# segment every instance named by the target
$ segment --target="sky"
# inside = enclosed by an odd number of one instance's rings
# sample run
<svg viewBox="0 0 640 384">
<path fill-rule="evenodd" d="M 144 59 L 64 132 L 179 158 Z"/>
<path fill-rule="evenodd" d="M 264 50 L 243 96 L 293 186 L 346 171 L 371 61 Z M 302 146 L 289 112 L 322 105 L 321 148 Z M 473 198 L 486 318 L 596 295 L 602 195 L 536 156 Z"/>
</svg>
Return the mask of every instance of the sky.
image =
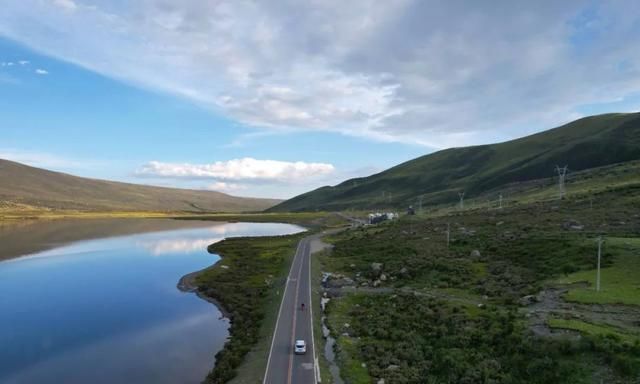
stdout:
<svg viewBox="0 0 640 384">
<path fill-rule="evenodd" d="M 588 115 L 610 112 L 630 112 L 640 110 L 640 2 L 628 1 L 454 1 L 406 0 L 295 1 L 103 0 L 4 0 L 0 5 L 0 158 L 88 177 L 156 185 L 215 190 L 241 196 L 288 198 L 324 185 L 334 185 L 349 178 L 369 175 L 413 158 L 446 148 L 499 142 L 545 130 Z"/>
</svg>

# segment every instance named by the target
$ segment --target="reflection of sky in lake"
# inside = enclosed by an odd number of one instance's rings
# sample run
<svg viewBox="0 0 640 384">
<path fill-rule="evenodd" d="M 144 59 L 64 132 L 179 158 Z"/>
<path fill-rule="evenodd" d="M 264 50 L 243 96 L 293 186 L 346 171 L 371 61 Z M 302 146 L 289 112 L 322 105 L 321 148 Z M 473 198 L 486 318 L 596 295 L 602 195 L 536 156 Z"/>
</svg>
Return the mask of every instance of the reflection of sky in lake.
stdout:
<svg viewBox="0 0 640 384">
<path fill-rule="evenodd" d="M 21 258 L 0 262 L 0 383 L 40 383 L 53 382 L 76 383 L 113 383 L 118 382 L 147 383 L 200 382 L 213 365 L 214 355 L 222 346 L 227 336 L 228 323 L 214 306 L 191 294 L 179 292 L 175 287 L 180 276 L 212 264 L 218 257 L 206 253 L 206 246 L 228 236 L 256 236 L 299 232 L 299 227 L 284 224 L 212 223 L 211 227 L 175 230 L 80 242 Z"/>
</svg>

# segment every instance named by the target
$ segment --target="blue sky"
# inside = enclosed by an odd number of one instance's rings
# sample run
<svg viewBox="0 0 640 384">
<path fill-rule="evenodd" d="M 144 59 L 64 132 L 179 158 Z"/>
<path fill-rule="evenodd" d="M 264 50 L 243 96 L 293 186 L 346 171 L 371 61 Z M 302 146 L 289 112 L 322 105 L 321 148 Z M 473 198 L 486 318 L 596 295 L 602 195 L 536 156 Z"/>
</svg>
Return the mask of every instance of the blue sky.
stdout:
<svg viewBox="0 0 640 384">
<path fill-rule="evenodd" d="M 589 114 L 637 111 L 640 104 L 640 52 L 636 47 L 640 32 L 639 8 L 632 4 L 571 1 L 513 5 L 510 1 L 488 10 L 476 2 L 400 1 L 380 3 L 366 0 L 314 3 L 281 1 L 265 2 L 238 1 L 209 4 L 192 0 L 181 2 L 154 0 L 134 3 L 102 0 L 8 0 L 0 18 L 0 157 L 89 177 L 168 186 L 218 190 L 236 195 L 287 198 L 317 187 L 376 172 L 438 149 L 502 141 L 546 129 Z M 447 22 L 455 14 L 457 23 Z"/>
<path fill-rule="evenodd" d="M 244 188 L 223 191 L 238 195 L 276 197 L 289 197 L 321 185 L 316 182 L 334 183 L 350 177 L 369 174 L 425 153 L 425 148 L 417 145 L 379 142 L 327 132 L 264 133 L 205 108 L 184 98 L 161 92 L 148 90 L 100 75 L 77 66 L 37 53 L 14 41 L 0 39 L 1 62 L 15 64 L 0 68 L 0 113 L 2 117 L 0 156 L 33 165 L 89 177 L 149 184 L 193 188 L 207 188 L 213 183 L 206 179 L 177 179 L 137 175 L 136 171 L 149 161 L 202 164 L 246 157 L 293 162 L 300 161 L 332 164 L 337 169 L 325 177 L 314 180 L 316 184 L 300 183 L 253 183 Z M 36 74 L 37 69 L 46 70 L 47 74 Z"/>
</svg>

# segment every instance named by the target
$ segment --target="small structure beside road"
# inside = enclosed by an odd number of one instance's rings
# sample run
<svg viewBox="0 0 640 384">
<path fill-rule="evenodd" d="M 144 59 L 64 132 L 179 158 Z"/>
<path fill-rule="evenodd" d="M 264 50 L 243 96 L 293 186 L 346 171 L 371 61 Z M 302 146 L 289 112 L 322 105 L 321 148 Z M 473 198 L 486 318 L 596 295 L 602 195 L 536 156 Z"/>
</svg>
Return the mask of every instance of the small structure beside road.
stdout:
<svg viewBox="0 0 640 384">
<path fill-rule="evenodd" d="M 396 213 L 389 212 L 387 213 L 383 213 L 377 212 L 375 213 L 370 213 L 368 216 L 368 224 L 377 224 L 384 221 L 396 219 L 400 216 Z"/>
</svg>

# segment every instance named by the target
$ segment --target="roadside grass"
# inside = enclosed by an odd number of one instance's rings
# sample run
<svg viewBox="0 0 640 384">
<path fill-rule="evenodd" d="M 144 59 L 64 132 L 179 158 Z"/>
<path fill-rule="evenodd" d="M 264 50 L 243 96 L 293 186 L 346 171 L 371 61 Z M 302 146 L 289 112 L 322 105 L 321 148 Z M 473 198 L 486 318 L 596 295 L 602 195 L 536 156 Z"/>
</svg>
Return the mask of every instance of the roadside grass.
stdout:
<svg viewBox="0 0 640 384">
<path fill-rule="evenodd" d="M 584 303 L 609 304 L 623 304 L 640 306 L 640 238 L 607 238 L 602 248 L 613 254 L 613 265 L 601 269 L 601 290 L 596 292 L 596 270 L 579 271 L 557 280 L 559 283 L 568 284 L 580 282 L 587 282 L 589 287 L 571 288 L 564 298 L 569 301 Z M 596 255 L 594 251 L 594 260 Z"/>
<path fill-rule="evenodd" d="M 287 236 L 231 238 L 210 246 L 208 251 L 221 254 L 221 260 L 212 267 L 204 270 L 196 278 L 196 284 L 200 292 L 219 301 L 224 309 L 230 312 L 232 318 L 229 339 L 222 350 L 216 356 L 215 366 L 205 381 L 212 383 L 257 384 L 262 382 L 288 272 L 299 240 L 322 228 L 334 228 L 344 226 L 346 222 L 344 218 L 331 213 L 315 212 L 310 213 L 221 214 L 180 217 L 180 219 L 197 220 L 259 222 L 284 222 L 302 225 L 312 230 L 303 233 Z M 314 328 L 314 333 L 321 335 L 321 329 Z M 315 307 L 319 309 L 319 300 Z"/>
<path fill-rule="evenodd" d="M 548 326 L 552 328 L 574 330 L 593 336 L 599 336 L 606 337 L 611 336 L 630 343 L 640 342 L 640 334 L 626 332 L 618 328 L 608 325 L 591 323 L 575 319 L 551 318 L 548 321 Z"/>
<path fill-rule="evenodd" d="M 371 383 L 371 378 L 367 370 L 366 366 L 363 366 L 363 362 L 357 358 L 358 354 L 358 341 L 342 336 L 338 336 L 336 340 L 339 346 L 339 354 L 337 355 L 341 363 L 340 366 L 341 374 L 343 378 L 347 378 L 347 382 L 351 384 L 367 384 Z"/>
<path fill-rule="evenodd" d="M 328 305 L 327 316 L 327 324 L 336 340 L 336 359 L 340 369 L 341 377 L 351 384 L 361 384 L 370 383 L 371 381 L 367 368 L 359 358 L 358 347 L 358 340 L 355 340 L 342 334 L 345 326 L 349 321 L 348 309 L 356 306 L 360 300 L 361 296 L 353 294 L 348 296 L 332 298 Z"/>
<path fill-rule="evenodd" d="M 284 290 L 283 275 L 286 279 L 297 245 L 297 241 L 292 252 L 288 252 L 286 256 L 286 260 L 279 274 L 277 281 L 269 291 L 268 296 L 264 303 L 265 313 L 264 319 L 260 328 L 258 341 L 247 354 L 242 363 L 237 369 L 238 375 L 229 382 L 231 384 L 261 384 L 266 369 L 266 365 L 271 346 L 272 338 Z"/>
<path fill-rule="evenodd" d="M 230 338 L 216 357 L 215 366 L 205 381 L 212 383 L 223 383 L 234 379 L 234 383 L 252 384 L 261 383 L 265 368 L 270 347 L 271 339 L 288 271 L 299 240 L 309 234 L 301 233 L 285 236 L 230 238 L 210 246 L 208 251 L 221 255 L 221 260 L 213 266 L 200 272 L 196 278 L 196 284 L 200 293 L 217 300 L 231 316 Z"/>
<path fill-rule="evenodd" d="M 329 370 L 329 366 L 324 354 L 324 349 L 326 344 L 326 340 L 323 336 L 321 321 L 323 315 L 320 302 L 321 298 L 320 292 L 321 284 L 321 272 L 322 270 L 320 258 L 324 251 L 319 251 L 321 252 L 312 253 L 310 258 L 311 264 L 311 279 L 312 299 L 311 303 L 313 310 L 314 344 L 316 349 L 316 355 L 318 359 L 322 384 L 323 383 L 332 384 L 332 378 Z"/>
</svg>

